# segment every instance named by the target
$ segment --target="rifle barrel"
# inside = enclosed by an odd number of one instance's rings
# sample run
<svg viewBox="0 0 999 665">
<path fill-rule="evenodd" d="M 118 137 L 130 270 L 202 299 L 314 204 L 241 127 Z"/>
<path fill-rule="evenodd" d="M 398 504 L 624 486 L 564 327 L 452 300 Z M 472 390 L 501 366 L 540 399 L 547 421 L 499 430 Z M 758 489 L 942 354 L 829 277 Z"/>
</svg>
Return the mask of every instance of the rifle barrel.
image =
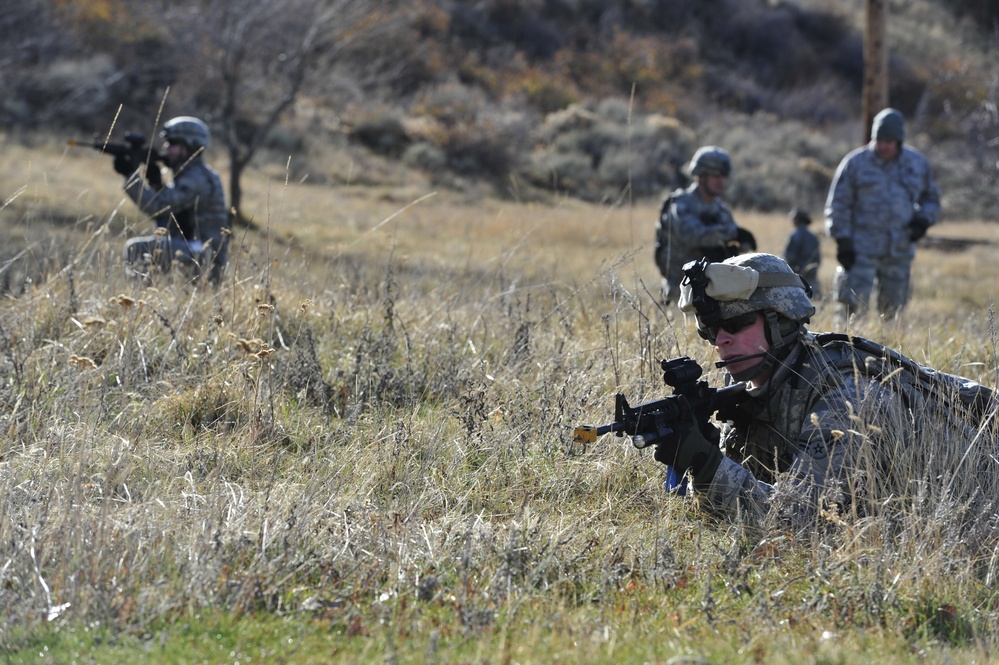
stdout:
<svg viewBox="0 0 999 665">
<path fill-rule="evenodd" d="M 609 424 L 598 426 L 587 425 L 579 426 L 574 429 L 573 443 L 593 443 L 602 435 L 613 432 L 619 432 L 624 430 L 624 424 L 617 422 Z"/>
</svg>

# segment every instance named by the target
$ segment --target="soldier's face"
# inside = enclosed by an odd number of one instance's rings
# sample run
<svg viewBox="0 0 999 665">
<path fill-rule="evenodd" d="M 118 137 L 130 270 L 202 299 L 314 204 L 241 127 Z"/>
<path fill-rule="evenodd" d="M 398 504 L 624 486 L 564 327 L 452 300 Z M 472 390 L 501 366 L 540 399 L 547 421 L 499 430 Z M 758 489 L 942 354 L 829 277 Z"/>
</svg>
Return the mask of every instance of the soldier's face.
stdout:
<svg viewBox="0 0 999 665">
<path fill-rule="evenodd" d="M 764 317 L 757 312 L 754 320 L 751 324 L 734 331 L 727 330 L 725 326 L 719 327 L 715 340 L 716 349 L 721 360 L 725 361 L 769 351 L 770 345 L 765 335 Z M 764 358 L 758 357 L 726 365 L 726 370 L 733 374 L 744 372 L 762 363 Z M 754 382 L 759 383 L 766 377 L 753 377 Z"/>
<path fill-rule="evenodd" d="M 887 161 L 892 161 L 898 154 L 900 149 L 900 145 L 898 141 L 891 140 L 877 139 L 875 143 L 875 152 L 880 159 Z"/>
<path fill-rule="evenodd" d="M 705 174 L 700 177 L 699 186 L 707 198 L 718 198 L 723 194 L 727 186 L 728 177 L 720 174 Z"/>
<path fill-rule="evenodd" d="M 163 145 L 164 161 L 169 168 L 174 168 L 184 163 L 188 157 L 188 152 L 186 146 L 181 143 L 174 143 L 167 141 Z"/>
</svg>

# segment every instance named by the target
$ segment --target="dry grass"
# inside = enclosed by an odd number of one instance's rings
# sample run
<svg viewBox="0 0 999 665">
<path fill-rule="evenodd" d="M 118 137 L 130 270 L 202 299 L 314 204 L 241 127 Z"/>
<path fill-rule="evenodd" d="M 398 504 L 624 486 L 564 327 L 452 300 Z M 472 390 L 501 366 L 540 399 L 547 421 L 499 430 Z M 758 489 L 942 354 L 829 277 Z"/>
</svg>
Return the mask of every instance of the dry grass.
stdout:
<svg viewBox="0 0 999 665">
<path fill-rule="evenodd" d="M 661 661 L 683 652 L 731 662 L 799 662 L 806 648 L 850 659 L 877 650 L 886 662 L 909 662 L 921 648 L 945 659 L 968 660 L 995 651 L 995 520 L 983 515 L 977 542 L 948 531 L 945 502 L 901 514 L 901 532 L 876 521 L 846 525 L 828 537 L 801 542 L 780 532 L 757 534 L 696 515 L 690 503 L 666 497 L 652 457 L 613 437 L 583 449 L 569 440 L 573 425 L 609 419 L 615 390 L 640 399 L 663 394 L 656 363 L 662 357 L 688 354 L 707 365 L 712 354 L 680 317 L 663 313 L 652 300 L 659 284 L 650 255 L 655 207 L 600 208 L 565 201 L 549 206 L 467 200 L 454 194 L 317 188 L 252 178 L 248 198 L 261 231 L 238 232 L 231 273 L 217 291 L 164 275 L 150 289 L 126 280 L 117 259 L 126 229 L 146 227 L 116 190 L 117 178 L 96 154 L 20 153 L 10 145 L 8 164 L 29 159 L 29 168 L 2 173 L 7 259 L 25 246 L 31 250 L 7 268 L 19 276 L 0 305 L 0 605 L 5 612 L 0 644 L 21 652 L 43 639 L 56 649 L 76 626 L 98 626 L 116 638 L 177 630 L 185 618 L 215 611 L 250 622 L 276 615 L 341 636 L 337 650 L 301 662 L 368 660 Z M 894 343 L 939 367 L 995 380 L 996 356 L 988 290 L 999 270 L 983 246 L 960 255 L 921 252 L 915 302 L 903 323 L 859 322 L 857 332 Z M 785 218 L 742 214 L 766 250 L 779 251 L 791 227 Z M 947 234 L 996 238 L 989 224 L 948 225 Z M 834 328 L 833 307 L 823 306 L 814 328 Z"/>
</svg>

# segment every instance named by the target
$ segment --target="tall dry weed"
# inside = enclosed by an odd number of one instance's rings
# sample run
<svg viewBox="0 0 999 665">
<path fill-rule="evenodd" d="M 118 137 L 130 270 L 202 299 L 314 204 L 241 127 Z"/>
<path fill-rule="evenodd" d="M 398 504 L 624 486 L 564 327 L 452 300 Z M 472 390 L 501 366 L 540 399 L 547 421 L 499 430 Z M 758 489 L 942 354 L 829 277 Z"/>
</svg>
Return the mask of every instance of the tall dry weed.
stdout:
<svg viewBox="0 0 999 665">
<path fill-rule="evenodd" d="M 315 618 L 351 636 L 426 634 L 429 620 L 441 622 L 442 643 L 517 625 L 525 631 L 629 631 L 635 616 L 663 617 L 678 629 L 693 617 L 721 630 L 731 621 L 779 636 L 786 615 L 836 627 L 884 626 L 905 617 L 991 645 L 988 614 L 971 610 L 986 603 L 996 568 L 994 477 L 977 484 L 959 470 L 995 463 L 983 445 L 926 456 L 901 448 L 892 457 L 909 469 L 863 517 L 841 515 L 820 538 L 803 539 L 710 521 L 687 500 L 663 493 L 660 468 L 625 439 L 608 437 L 587 448 L 571 442 L 572 426 L 610 418 L 615 391 L 640 400 L 663 395 L 658 359 L 689 353 L 719 382 L 710 351 L 681 316 L 659 306 L 650 251 L 653 209 L 469 205 L 448 201 L 412 209 L 389 222 L 385 201 L 363 198 L 342 226 L 311 220 L 281 242 L 282 218 L 240 242 L 225 282 L 211 289 L 175 270 L 147 285 L 128 280 L 119 260 L 122 235 L 103 223 L 101 233 L 60 234 L 64 257 L 0 303 L 0 596 L 2 645 L 17 649 L 44 627 L 93 625 L 134 634 L 205 608 L 248 617 L 260 612 Z M 938 319 L 916 306 L 904 325 L 855 322 L 867 335 L 925 349 L 933 365 L 950 370 L 973 364 L 994 377 L 996 361 L 992 319 L 948 297 L 955 319 L 954 344 L 926 345 Z M 761 216 L 761 243 L 779 244 L 784 230 Z M 953 605 L 958 622 L 925 608 Z M 295 207 L 298 190 L 289 185 L 286 211 Z M 832 327 L 830 307 L 816 318 Z M 964 275 L 940 278 L 958 286 Z"/>
</svg>

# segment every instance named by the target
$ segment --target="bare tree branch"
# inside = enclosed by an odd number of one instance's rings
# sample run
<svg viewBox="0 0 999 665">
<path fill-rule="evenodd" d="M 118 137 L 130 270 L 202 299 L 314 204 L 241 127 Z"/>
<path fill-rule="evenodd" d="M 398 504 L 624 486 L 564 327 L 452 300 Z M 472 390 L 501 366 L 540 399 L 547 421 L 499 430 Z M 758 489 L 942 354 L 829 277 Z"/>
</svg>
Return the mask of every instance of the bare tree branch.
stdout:
<svg viewBox="0 0 999 665">
<path fill-rule="evenodd" d="M 355 0 L 189 0 L 172 6 L 170 23 L 186 57 L 202 76 L 202 84 L 186 94 L 196 107 L 206 109 L 213 123 L 222 127 L 229 156 L 231 205 L 238 211 L 241 203 L 240 177 L 266 139 L 310 82 L 310 76 L 319 65 L 332 63 L 338 51 L 362 25 L 364 17 L 371 13 L 371 3 Z"/>
</svg>

